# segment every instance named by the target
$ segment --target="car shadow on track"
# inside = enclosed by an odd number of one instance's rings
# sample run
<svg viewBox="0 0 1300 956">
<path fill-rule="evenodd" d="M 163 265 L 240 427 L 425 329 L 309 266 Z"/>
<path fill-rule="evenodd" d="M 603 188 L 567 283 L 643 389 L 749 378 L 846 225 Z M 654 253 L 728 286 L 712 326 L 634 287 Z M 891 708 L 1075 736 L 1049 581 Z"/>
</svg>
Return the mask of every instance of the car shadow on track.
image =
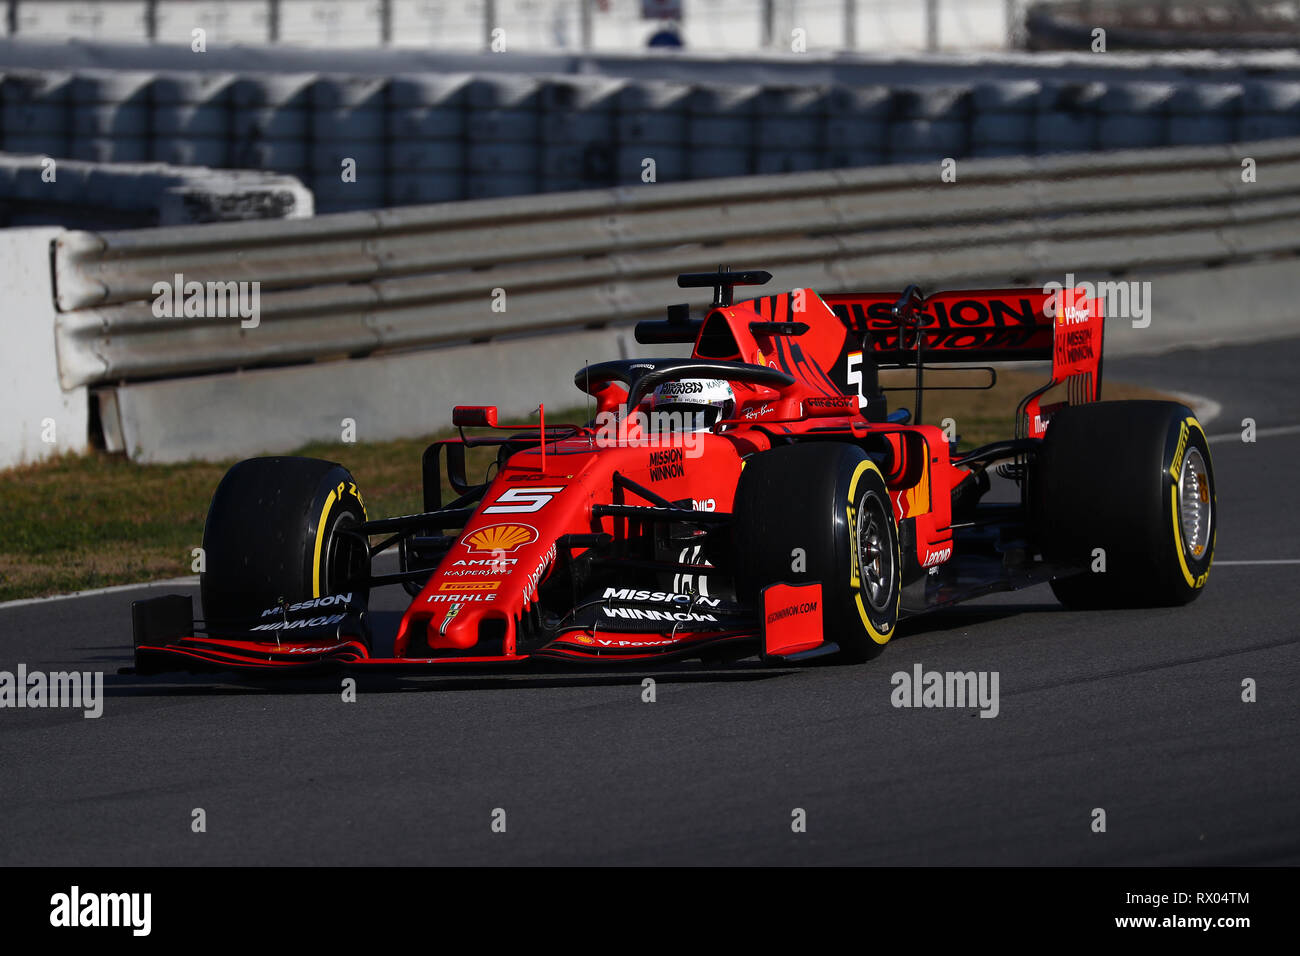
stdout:
<svg viewBox="0 0 1300 956">
<path fill-rule="evenodd" d="M 133 673 L 105 673 L 104 696 L 108 697 L 169 697 L 256 694 L 339 694 L 343 678 L 356 679 L 356 693 L 438 692 L 507 689 L 566 688 L 641 684 L 648 677 L 659 683 L 727 683 L 763 680 L 793 674 L 800 668 L 766 666 L 756 660 L 709 667 L 696 662 L 675 662 L 650 669 L 607 666 L 597 670 L 567 670 L 526 666 L 506 674 L 500 670 L 433 674 L 392 674 L 343 671 L 320 675 L 266 678 L 229 673 L 140 675 Z"/>
<path fill-rule="evenodd" d="M 956 606 L 935 611 L 901 621 L 898 625 L 895 634 L 895 639 L 904 639 L 911 636 L 966 628 L 1005 619 L 1037 614 L 1058 614 L 1069 613 L 1058 603 L 1053 601 L 1033 604 L 993 604 L 970 606 Z"/>
<path fill-rule="evenodd" d="M 790 676 L 802 671 L 832 667 L 873 665 L 839 665 L 827 660 L 800 665 L 770 666 L 754 658 L 723 664 L 705 664 L 699 661 L 671 661 L 653 667 L 611 664 L 581 670 L 547 662 L 514 665 L 512 670 L 468 666 L 453 673 L 391 673 L 341 670 L 311 675 L 265 677 L 228 672 L 139 675 L 130 670 L 130 658 L 118 653 L 100 653 L 80 659 L 81 665 L 92 662 L 105 666 L 104 694 L 108 697 L 172 697 L 262 694 L 339 694 L 343 677 L 355 678 L 357 693 L 439 692 L 508 689 L 569 688 L 640 684 L 646 678 L 669 684 L 749 682 Z M 945 609 L 899 622 L 894 640 L 974 626 L 1026 614 L 1063 613 L 1061 605 L 1053 602 L 1038 604 L 993 604 Z M 104 651 L 100 646 L 83 650 Z"/>
</svg>

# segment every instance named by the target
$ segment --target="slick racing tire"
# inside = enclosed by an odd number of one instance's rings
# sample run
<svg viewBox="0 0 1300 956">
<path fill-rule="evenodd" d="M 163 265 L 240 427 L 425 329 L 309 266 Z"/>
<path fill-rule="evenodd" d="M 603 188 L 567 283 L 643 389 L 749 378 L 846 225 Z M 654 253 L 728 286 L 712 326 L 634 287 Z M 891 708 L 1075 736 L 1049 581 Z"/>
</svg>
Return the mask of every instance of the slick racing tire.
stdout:
<svg viewBox="0 0 1300 956">
<path fill-rule="evenodd" d="M 370 576 L 369 548 L 360 538 L 340 532 L 366 521 L 366 509 L 351 473 L 336 463 L 301 457 L 271 457 L 246 460 L 231 467 L 217 487 L 210 505 L 203 537 L 205 569 L 201 575 L 200 588 L 205 620 L 219 624 L 243 624 L 283 599 L 287 604 L 350 590 L 355 602 L 365 604 L 369 589 L 356 583 Z"/>
<path fill-rule="evenodd" d="M 901 589 L 901 559 L 898 532 L 884 480 L 876 464 L 858 446 L 829 442 L 783 446 L 750 456 L 741 474 L 734 503 L 734 559 L 739 600 L 761 608 L 763 588 L 774 583 L 822 583 L 824 639 L 838 644 L 840 662 L 862 662 L 878 655 L 892 636 L 898 618 Z"/>
<path fill-rule="evenodd" d="M 1047 561 L 1086 569 L 1081 574 L 1052 579 L 1053 591 L 1064 606 L 1081 609 L 1184 605 L 1198 596 L 1206 585 L 1214 551 L 1218 518 L 1213 469 L 1205 432 L 1192 411 L 1178 403 L 1154 401 L 1116 401 L 1068 407 L 1052 415 L 1037 466 L 1036 510 L 1040 544 Z"/>
</svg>

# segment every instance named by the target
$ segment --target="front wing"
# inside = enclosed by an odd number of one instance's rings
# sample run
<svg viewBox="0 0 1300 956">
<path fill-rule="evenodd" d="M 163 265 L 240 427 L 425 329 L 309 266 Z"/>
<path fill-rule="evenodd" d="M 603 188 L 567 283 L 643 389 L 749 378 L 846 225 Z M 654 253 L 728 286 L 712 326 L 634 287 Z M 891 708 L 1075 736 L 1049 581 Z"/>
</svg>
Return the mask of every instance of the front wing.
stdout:
<svg viewBox="0 0 1300 956">
<path fill-rule="evenodd" d="M 333 670 L 378 669 L 394 671 L 431 671 L 470 665 L 511 665 L 538 660 L 604 665 L 663 661 L 727 649 L 730 657 L 758 654 L 770 660 L 797 661 L 834 652 L 838 648 L 823 637 L 820 610 L 766 626 L 776 607 L 791 603 L 789 591 L 805 591 L 820 585 L 774 585 L 763 592 L 763 613 L 737 614 L 725 623 L 705 629 L 677 623 L 663 630 L 603 629 L 593 622 L 572 626 L 522 652 L 479 655 L 470 653 L 431 657 L 396 657 L 377 652 L 367 612 L 357 609 L 300 622 L 306 625 L 281 632 L 202 626 L 193 619 L 193 598 L 177 594 L 132 603 L 135 667 L 137 673 L 237 671 L 266 674 L 300 674 Z"/>
</svg>

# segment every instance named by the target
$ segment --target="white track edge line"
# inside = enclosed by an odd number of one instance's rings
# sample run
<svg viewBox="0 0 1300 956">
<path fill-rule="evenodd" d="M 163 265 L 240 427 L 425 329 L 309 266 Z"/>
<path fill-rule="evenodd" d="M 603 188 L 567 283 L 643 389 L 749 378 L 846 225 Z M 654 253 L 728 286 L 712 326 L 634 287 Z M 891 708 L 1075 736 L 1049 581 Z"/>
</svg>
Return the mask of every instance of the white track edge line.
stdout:
<svg viewBox="0 0 1300 956">
<path fill-rule="evenodd" d="M 1222 411 L 1222 406 L 1219 402 L 1207 397 L 1185 392 L 1170 390 L 1163 390 L 1168 394 L 1192 408 L 1203 427 L 1207 423 L 1219 417 Z"/>
<path fill-rule="evenodd" d="M 41 597 L 18 599 L 0 603 L 0 610 L 22 606 L 91 597 L 131 590 L 160 587 L 193 586 L 199 584 L 199 575 L 120 585 Z"/>
<path fill-rule="evenodd" d="M 197 586 L 200 581 L 199 574 L 183 577 L 119 585 L 40 597 L 17 599 L 6 602 L 0 602 L 0 610 L 14 607 L 100 596 L 129 590 L 160 587 Z"/>
<path fill-rule="evenodd" d="M 1300 433 L 1300 424 L 1291 425 L 1257 428 L 1255 438 L 1274 437 Z M 1241 432 L 1237 431 L 1207 436 L 1207 441 L 1212 444 L 1223 443 L 1231 441 L 1246 444 L 1242 440 Z"/>
</svg>

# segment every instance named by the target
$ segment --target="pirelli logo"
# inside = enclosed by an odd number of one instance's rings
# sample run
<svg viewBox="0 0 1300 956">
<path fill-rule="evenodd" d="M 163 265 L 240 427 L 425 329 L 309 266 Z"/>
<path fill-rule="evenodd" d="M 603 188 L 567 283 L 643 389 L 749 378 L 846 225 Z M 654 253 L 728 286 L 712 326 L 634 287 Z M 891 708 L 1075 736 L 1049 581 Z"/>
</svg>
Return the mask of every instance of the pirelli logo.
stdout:
<svg viewBox="0 0 1300 956">
<path fill-rule="evenodd" d="M 1188 420 L 1183 420 L 1180 424 L 1180 431 L 1175 451 L 1169 473 L 1176 483 L 1179 480 L 1183 457 L 1185 453 L 1189 434 Z"/>
<path fill-rule="evenodd" d="M 440 584 L 439 591 L 446 592 L 451 591 L 463 593 L 468 592 L 496 591 L 499 587 L 500 581 L 463 582 L 449 581 Z"/>
</svg>

